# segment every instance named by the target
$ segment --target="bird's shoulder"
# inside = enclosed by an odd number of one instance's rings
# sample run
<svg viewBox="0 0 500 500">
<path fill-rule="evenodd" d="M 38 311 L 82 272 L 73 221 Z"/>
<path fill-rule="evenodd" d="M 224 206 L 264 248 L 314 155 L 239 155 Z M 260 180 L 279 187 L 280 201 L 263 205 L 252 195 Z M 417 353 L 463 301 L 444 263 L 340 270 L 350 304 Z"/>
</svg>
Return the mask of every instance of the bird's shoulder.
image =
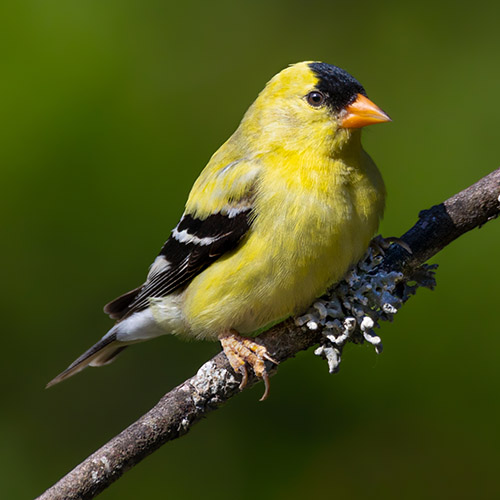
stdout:
<svg viewBox="0 0 500 500">
<path fill-rule="evenodd" d="M 192 214 L 203 220 L 216 213 L 227 214 L 247 204 L 254 198 L 256 190 L 263 168 L 263 162 L 258 158 L 243 155 L 224 154 L 224 147 L 212 157 L 193 185 L 186 204 L 186 213 Z"/>
</svg>

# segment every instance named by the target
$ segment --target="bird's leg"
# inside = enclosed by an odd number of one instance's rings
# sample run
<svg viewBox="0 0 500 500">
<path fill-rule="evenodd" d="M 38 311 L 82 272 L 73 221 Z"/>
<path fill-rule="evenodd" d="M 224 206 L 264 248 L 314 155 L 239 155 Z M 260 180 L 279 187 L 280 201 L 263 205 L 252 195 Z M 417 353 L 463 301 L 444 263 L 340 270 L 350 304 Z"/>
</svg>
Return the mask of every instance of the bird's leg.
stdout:
<svg viewBox="0 0 500 500">
<path fill-rule="evenodd" d="M 380 255 L 385 256 L 385 251 L 393 244 L 397 244 L 405 250 L 410 254 L 413 253 L 410 247 L 406 242 L 401 239 L 397 237 L 389 237 L 385 238 L 380 235 L 375 236 L 370 243 L 371 248 L 373 249 L 375 253 Z"/>
<path fill-rule="evenodd" d="M 264 380 L 265 386 L 265 391 L 260 401 L 264 400 L 268 397 L 269 391 L 269 377 L 265 365 L 265 360 L 268 360 L 275 364 L 279 364 L 269 354 L 266 347 L 256 342 L 250 338 L 241 336 L 234 330 L 230 330 L 219 335 L 219 339 L 230 364 L 234 371 L 241 373 L 242 379 L 239 387 L 241 391 L 246 386 L 248 378 L 247 365 L 251 366 L 256 376 Z"/>
</svg>

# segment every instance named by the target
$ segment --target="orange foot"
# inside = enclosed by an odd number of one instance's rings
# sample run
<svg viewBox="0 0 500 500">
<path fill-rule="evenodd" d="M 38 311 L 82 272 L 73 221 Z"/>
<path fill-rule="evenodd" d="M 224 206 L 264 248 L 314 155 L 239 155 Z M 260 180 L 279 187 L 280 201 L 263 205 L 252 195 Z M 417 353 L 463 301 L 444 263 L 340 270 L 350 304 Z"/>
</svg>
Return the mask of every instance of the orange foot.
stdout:
<svg viewBox="0 0 500 500">
<path fill-rule="evenodd" d="M 242 380 L 239 387 L 241 391 L 246 386 L 248 379 L 247 364 L 251 366 L 256 376 L 263 379 L 265 384 L 265 391 L 260 401 L 265 400 L 268 396 L 270 387 L 268 374 L 265 365 L 265 360 L 268 360 L 277 365 L 278 363 L 268 353 L 266 347 L 256 342 L 250 338 L 240 336 L 234 329 L 220 335 L 219 339 L 230 364 L 234 371 L 242 374 Z"/>
</svg>

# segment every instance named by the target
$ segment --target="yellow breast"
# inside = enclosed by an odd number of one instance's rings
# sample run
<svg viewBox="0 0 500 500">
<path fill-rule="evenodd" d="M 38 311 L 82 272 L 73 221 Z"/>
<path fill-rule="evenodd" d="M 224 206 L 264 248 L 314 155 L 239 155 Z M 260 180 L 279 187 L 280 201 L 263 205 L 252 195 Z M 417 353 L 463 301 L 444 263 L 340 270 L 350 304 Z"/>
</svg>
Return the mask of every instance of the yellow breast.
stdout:
<svg viewBox="0 0 500 500">
<path fill-rule="evenodd" d="M 194 279 L 185 291 L 182 310 L 192 336 L 215 338 L 222 330 L 233 328 L 244 335 L 253 332 L 270 323 L 301 311 L 343 276 L 350 266 L 362 256 L 378 226 L 383 210 L 385 192 L 381 176 L 370 158 L 362 149 L 359 142 L 353 145 L 352 151 L 343 151 L 342 158 L 320 157 L 304 152 L 300 154 L 277 150 L 260 160 L 268 163 L 261 171 L 255 196 L 255 219 L 249 232 L 237 249 L 222 257 Z M 278 161 L 281 168 L 272 168 Z"/>
</svg>

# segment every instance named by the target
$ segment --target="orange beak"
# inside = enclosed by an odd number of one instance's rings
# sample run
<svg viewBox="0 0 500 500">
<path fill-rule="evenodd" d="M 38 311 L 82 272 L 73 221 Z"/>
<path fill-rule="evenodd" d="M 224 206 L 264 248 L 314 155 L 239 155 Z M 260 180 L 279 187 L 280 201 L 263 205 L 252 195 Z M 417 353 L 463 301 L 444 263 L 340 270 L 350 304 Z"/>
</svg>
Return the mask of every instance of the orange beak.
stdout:
<svg viewBox="0 0 500 500">
<path fill-rule="evenodd" d="M 361 94 L 358 94 L 356 100 L 345 108 L 345 113 L 343 117 L 341 117 L 341 126 L 344 128 L 359 128 L 373 124 L 391 121 L 390 117 L 370 100 Z"/>
</svg>

